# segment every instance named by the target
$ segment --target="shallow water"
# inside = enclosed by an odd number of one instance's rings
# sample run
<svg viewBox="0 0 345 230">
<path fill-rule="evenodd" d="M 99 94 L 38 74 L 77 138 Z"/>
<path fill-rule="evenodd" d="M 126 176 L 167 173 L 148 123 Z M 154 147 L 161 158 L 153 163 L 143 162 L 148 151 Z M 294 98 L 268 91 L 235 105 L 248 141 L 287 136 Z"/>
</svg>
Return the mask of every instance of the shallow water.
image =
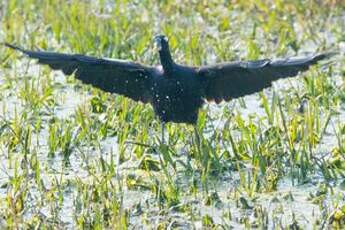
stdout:
<svg viewBox="0 0 345 230">
<path fill-rule="evenodd" d="M 74 116 L 78 107 L 82 108 L 89 107 L 92 95 L 83 88 L 77 88 L 74 83 L 69 83 L 61 73 L 51 72 L 55 85 L 53 95 L 56 102 L 54 109 L 41 117 L 45 125 L 39 132 L 33 135 L 30 147 L 36 151 L 41 170 L 41 176 L 47 192 L 52 188 L 56 189 L 56 183 L 69 183 L 63 190 L 63 199 L 57 211 L 65 227 L 72 229 L 76 227 L 75 218 L 76 201 L 79 195 L 74 184 L 78 179 L 87 184 L 93 182 L 93 176 L 89 169 L 90 165 L 97 166 L 101 157 L 106 162 L 110 162 L 112 157 L 117 160 L 116 165 L 117 174 L 111 179 L 115 183 L 122 181 L 129 173 L 145 177 L 149 177 L 147 172 L 137 168 L 138 160 L 134 157 L 120 165 L 119 160 L 119 148 L 117 136 L 108 137 L 99 141 L 100 148 L 94 146 L 90 143 L 85 143 L 73 150 L 69 159 L 70 165 L 66 167 L 62 156 L 58 154 L 52 158 L 48 156 L 48 145 L 49 125 L 46 121 L 54 117 L 67 121 Z M 243 228 L 245 219 L 251 224 L 255 219 L 253 207 L 262 207 L 268 217 L 268 228 L 273 229 L 280 226 L 288 226 L 295 219 L 303 229 L 312 229 L 316 220 L 322 220 L 323 216 L 319 204 L 312 203 L 310 199 L 310 193 L 316 193 L 324 179 L 319 171 L 310 176 L 310 180 L 302 184 L 292 183 L 291 178 L 287 177 L 281 179 L 275 192 L 257 194 L 254 200 L 245 194 L 241 194 L 236 190 L 240 183 L 239 172 L 229 171 L 209 181 L 209 190 L 217 193 L 220 200 L 219 205 L 205 205 L 205 196 L 201 190 L 194 197 L 187 192 L 181 194 L 181 205 L 189 205 L 193 214 L 198 217 L 207 215 L 211 216 L 214 222 L 238 229 Z M 203 225 L 200 218 L 191 219 L 189 213 L 177 211 L 173 208 L 161 210 L 157 205 L 155 194 L 147 190 L 128 189 L 125 185 L 122 192 L 124 208 L 132 211 L 129 216 L 130 226 L 134 229 L 147 229 L 164 221 L 170 221 L 174 220 L 174 224 L 182 229 L 188 229 L 192 228 L 201 229 Z M 11 120 L 17 115 L 26 110 L 24 101 L 17 96 L 24 77 L 42 78 L 42 68 L 23 58 L 18 61 L 9 69 L 0 69 L 0 83 L 5 83 L 8 77 L 13 77 L 17 83 L 1 92 L 0 113 L 5 120 Z M 214 127 L 218 130 L 223 130 L 224 124 L 223 110 L 240 114 L 246 122 L 252 117 L 256 120 L 267 117 L 265 111 L 261 104 L 261 100 L 258 94 L 243 97 L 244 106 L 237 100 L 218 105 L 210 104 L 206 106 Z M 10 190 L 8 183 L 15 173 L 15 162 L 23 162 L 23 154 L 14 151 L 9 153 L 8 146 L 0 144 L 0 199 L 5 200 Z M 316 156 L 328 155 L 337 145 L 337 138 L 334 130 L 340 125 L 344 125 L 345 117 L 345 108 L 342 104 L 336 114 L 332 116 L 323 138 L 314 151 Z M 271 104 L 273 90 L 278 94 L 301 86 L 300 78 L 279 81 L 275 83 L 273 88 L 263 91 Z M 26 213 L 23 219 L 30 219 L 31 214 L 35 212 L 35 206 L 40 207 L 40 212 L 49 218 L 53 212 L 48 207 L 40 206 L 40 194 L 33 185 L 28 187 L 32 197 L 30 202 L 33 206 Z M 330 210 L 334 210 L 334 200 L 339 200 L 339 205 L 344 204 L 344 200 L 339 198 L 345 195 L 337 180 L 332 186 L 333 191 L 329 193 L 323 203 Z M 325 47 L 335 47 L 343 56 L 345 52 L 345 41 L 338 42 L 331 31 L 324 31 L 318 34 L 326 41 Z M 182 189 L 186 190 L 190 189 L 190 176 L 182 171 L 176 173 L 176 182 L 180 183 Z M 316 42 L 310 41 L 303 43 L 299 53 L 314 52 L 319 46 Z M 237 53 L 244 54 L 246 47 L 244 41 L 238 41 L 233 48 Z M 217 58 L 214 50 L 211 48 L 206 63 L 216 62 Z M 188 162 L 187 154 L 182 147 L 177 146 L 182 161 Z M 344 78 L 338 70 L 334 80 L 334 84 L 343 84 Z M 344 25 L 345 15 L 335 18 L 329 18 L 332 22 Z M 250 207 L 245 207 L 237 202 L 239 195 L 248 201 Z M 216 36 L 219 30 L 215 27 L 206 26 L 207 32 Z M 294 26 L 298 36 L 303 36 L 303 30 L 298 23 Z M 193 20 L 200 24 L 206 23 L 201 16 L 195 15 Z M 188 20 L 179 22 L 183 25 L 195 25 Z M 343 67 L 336 63 L 333 68 L 339 70 Z M 137 213 L 133 213 L 137 206 L 142 208 Z M 183 55 L 179 55 L 177 60 L 183 60 Z M 95 177 L 102 177 L 98 170 Z M 4 224 L 0 215 L 0 226 Z M 0 213 L 7 211 L 0 207 Z M 143 226 L 144 218 L 148 227 Z M 125 153 L 130 155 L 131 148 Z M 237 37 L 234 32 L 230 37 Z M 236 12 L 231 17 L 236 18 Z M 19 170 L 25 170 L 23 165 Z M 243 30 L 249 30 L 249 26 Z M 33 174 L 28 180 L 32 180 Z M 231 213 L 231 219 L 227 216 Z M 160 32 L 161 28 L 155 29 Z"/>
</svg>

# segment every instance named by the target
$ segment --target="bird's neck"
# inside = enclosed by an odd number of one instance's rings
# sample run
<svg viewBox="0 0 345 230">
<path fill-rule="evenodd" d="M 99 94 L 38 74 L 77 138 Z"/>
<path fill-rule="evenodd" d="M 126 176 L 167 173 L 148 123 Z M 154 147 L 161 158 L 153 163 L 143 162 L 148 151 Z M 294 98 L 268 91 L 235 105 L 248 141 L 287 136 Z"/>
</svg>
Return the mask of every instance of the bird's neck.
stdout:
<svg viewBox="0 0 345 230">
<path fill-rule="evenodd" d="M 159 51 L 160 59 L 161 64 L 165 73 L 168 74 L 168 75 L 173 73 L 174 60 L 173 62 L 169 48 L 166 48 Z"/>
</svg>

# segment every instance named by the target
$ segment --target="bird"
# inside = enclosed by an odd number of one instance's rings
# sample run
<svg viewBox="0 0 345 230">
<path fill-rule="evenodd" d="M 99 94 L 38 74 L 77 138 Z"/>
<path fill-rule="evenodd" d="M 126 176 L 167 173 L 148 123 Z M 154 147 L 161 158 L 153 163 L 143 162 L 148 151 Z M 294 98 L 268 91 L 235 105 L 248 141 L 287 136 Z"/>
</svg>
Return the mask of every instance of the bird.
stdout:
<svg viewBox="0 0 345 230">
<path fill-rule="evenodd" d="M 164 35 L 158 35 L 153 38 L 159 54 L 160 65 L 150 66 L 135 62 L 123 60 L 95 57 L 79 54 L 70 54 L 54 52 L 28 50 L 8 43 L 3 44 L 8 47 L 21 52 L 31 58 L 38 60 L 38 63 L 50 66 L 54 70 L 60 70 L 66 75 L 73 75 L 83 83 L 91 85 L 106 92 L 122 95 L 133 100 L 151 104 L 155 113 L 161 122 L 161 138 L 164 144 L 164 129 L 167 122 L 190 124 L 196 126 L 199 110 L 205 103 L 213 101 L 218 104 L 223 101 L 227 101 L 255 93 L 271 86 L 273 81 L 284 78 L 297 76 L 301 72 L 308 70 L 313 65 L 324 59 L 328 58 L 335 53 L 330 52 L 317 54 L 304 57 L 293 57 L 273 60 L 269 59 L 225 62 L 201 66 L 189 66 L 176 63 L 173 59 L 170 51 L 168 38 Z"/>
</svg>

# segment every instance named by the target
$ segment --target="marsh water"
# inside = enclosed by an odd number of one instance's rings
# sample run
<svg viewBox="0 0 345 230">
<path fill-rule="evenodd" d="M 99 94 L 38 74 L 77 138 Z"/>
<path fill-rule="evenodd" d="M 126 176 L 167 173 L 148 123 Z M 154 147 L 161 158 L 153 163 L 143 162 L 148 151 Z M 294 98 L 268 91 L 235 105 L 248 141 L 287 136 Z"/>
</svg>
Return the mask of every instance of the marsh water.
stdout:
<svg viewBox="0 0 345 230">
<path fill-rule="evenodd" d="M 10 197 L 14 197 L 11 181 L 27 170 L 31 172 L 21 178 L 19 187 L 25 190 L 28 205 L 22 210 L 24 220 L 29 220 L 38 213 L 48 220 L 56 215 L 60 221 L 58 225 L 62 228 L 72 229 L 78 227 L 76 213 L 80 213 L 78 202 L 83 199 L 80 184 L 85 185 L 97 183 L 97 177 L 102 178 L 101 162 L 113 162 L 115 172 L 110 181 L 121 185 L 117 195 L 123 210 L 128 210 L 129 229 L 148 229 L 155 228 L 164 222 L 170 222 L 169 228 L 192 229 L 201 229 L 205 226 L 206 216 L 217 227 L 241 229 L 266 226 L 270 229 L 299 226 L 303 229 L 323 228 L 331 221 L 325 217 L 345 204 L 344 193 L 345 179 L 327 180 L 319 168 L 308 174 L 307 180 L 300 181 L 287 174 L 280 179 L 274 191 L 262 192 L 252 195 L 249 187 L 247 193 L 237 188 L 243 185 L 243 178 L 247 178 L 248 188 L 253 174 L 249 162 L 244 162 L 243 170 L 223 170 L 215 176 L 210 176 L 207 181 L 207 193 L 201 184 L 197 184 L 198 192 L 190 192 L 192 185 L 191 178 L 201 176 L 199 171 L 188 172 L 178 165 L 176 170 L 169 169 L 174 176 L 174 183 L 178 184 L 180 194 L 179 203 L 169 207 L 160 207 L 157 203 L 157 194 L 148 189 L 125 186 L 128 177 L 145 178 L 160 180 L 164 175 L 154 172 L 149 172 L 138 167 L 138 160 L 132 152 L 134 147 L 130 144 L 123 150 L 119 145 L 120 132 L 97 139 L 97 144 L 83 142 L 76 147 L 71 146 L 67 165 L 65 157 L 56 151 L 53 156 L 49 156 L 51 124 L 56 120 L 62 121 L 62 127 L 69 124 L 69 120 L 76 119 L 79 110 L 101 123 L 105 123 L 107 114 L 103 112 L 93 113 L 90 108 L 95 95 L 87 88 L 55 71 L 49 72 L 47 68 L 36 65 L 34 61 L 16 55 L 16 59 L 0 68 L 1 93 L 0 110 L 2 125 L 0 129 L 3 135 L 7 123 L 12 124 L 12 132 L 16 132 L 13 123 L 19 122 L 41 128 L 30 128 L 31 137 L 27 139 L 30 155 L 23 150 L 10 145 L 23 140 L 1 141 L 0 150 L 0 201 L 10 203 Z M 245 122 L 255 121 L 267 123 L 267 114 L 262 104 L 262 98 L 258 93 L 228 103 L 214 104 L 207 104 L 202 112 L 207 114 L 207 124 L 221 134 L 229 114 L 239 114 Z M 321 140 L 313 150 L 314 156 L 326 161 L 330 158 L 342 139 L 339 139 L 338 130 L 345 125 L 345 109 L 343 100 L 330 117 Z M 328 66 L 319 68 L 326 73 L 330 64 L 333 68 L 332 83 L 340 88 L 345 84 L 344 67 L 345 41 L 336 38 L 333 31 L 318 31 L 318 36 L 324 38 L 324 47 L 334 47 L 339 53 Z M 30 109 L 30 98 L 25 98 L 25 92 L 37 89 L 38 95 L 45 94 L 41 84 L 47 84 L 47 74 L 53 91 L 50 97 L 54 98 L 47 108 Z M 272 88 L 263 91 L 270 105 L 274 95 L 288 95 L 289 90 L 304 87 L 300 77 L 283 80 L 274 83 Z M 185 143 L 180 142 L 173 146 L 179 160 L 187 165 L 190 158 Z M 44 185 L 41 189 L 34 181 L 38 173 L 27 169 L 35 157 L 39 163 L 40 179 Z M 319 45 L 314 42 L 305 42 L 300 49 L 301 54 L 317 51 Z M 345 14 L 332 18 L 333 23 L 344 30 Z M 8 224 L 2 216 L 6 213 L 5 206 L 0 206 L 0 226 Z M 80 133 L 81 127 L 76 126 L 71 128 L 72 138 Z M 42 192 L 48 197 L 50 192 L 56 206 L 48 203 L 49 198 L 42 199 Z M 159 133 L 152 129 L 147 132 L 155 139 L 159 139 Z M 295 28 L 298 36 L 303 36 L 303 29 L 296 23 Z M 206 129 L 202 135 L 206 138 L 214 138 Z M 184 133 L 186 140 L 192 139 L 193 132 Z M 241 140 L 241 135 L 234 132 L 235 141 Z M 207 60 L 215 60 L 214 53 L 210 53 Z M 120 159 L 120 151 L 124 151 L 125 161 Z M 183 61 L 183 51 L 180 51 L 178 59 Z M 302 106 L 308 111 L 308 99 Z M 325 195 L 320 203 L 316 200 L 320 195 Z M 159 159 L 158 153 L 153 153 L 153 159 Z M 145 105 L 145 109 L 153 113 L 149 105 Z M 223 146 L 224 150 L 232 151 L 229 146 Z M 108 106 L 118 106 L 113 100 Z M 294 113 L 302 113 L 297 106 Z M 211 204 L 205 200 L 212 196 Z M 324 121 L 326 114 L 319 114 Z M 188 206 L 187 212 L 180 210 Z M 106 97 L 117 97 L 115 94 Z M 343 31 L 340 36 L 345 36 Z"/>
</svg>

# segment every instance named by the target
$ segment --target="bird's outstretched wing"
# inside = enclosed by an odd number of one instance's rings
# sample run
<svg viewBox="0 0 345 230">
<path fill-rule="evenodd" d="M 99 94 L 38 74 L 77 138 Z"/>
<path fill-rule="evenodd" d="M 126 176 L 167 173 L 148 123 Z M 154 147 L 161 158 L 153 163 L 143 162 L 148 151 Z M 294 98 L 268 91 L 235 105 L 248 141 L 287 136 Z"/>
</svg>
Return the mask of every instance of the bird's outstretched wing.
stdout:
<svg viewBox="0 0 345 230">
<path fill-rule="evenodd" d="M 198 73 L 203 82 L 204 98 L 210 101 L 214 101 L 218 103 L 224 100 L 227 101 L 231 99 L 240 97 L 254 93 L 271 86 L 272 81 L 282 78 L 296 76 L 301 71 L 307 70 L 311 65 L 315 64 L 319 61 L 333 55 L 335 53 L 325 53 L 303 58 L 291 58 L 276 60 L 271 60 L 267 59 L 255 61 L 243 61 L 219 64 L 208 66 L 200 67 Z"/>
<path fill-rule="evenodd" d="M 67 75 L 74 73 L 75 77 L 84 83 L 89 84 L 102 90 L 108 92 L 120 94 L 130 98 L 136 101 L 141 101 L 146 103 L 151 101 L 150 88 L 150 80 L 151 76 L 150 73 L 151 67 L 147 67 L 136 63 L 117 60 L 105 59 L 76 54 L 67 54 L 51 52 L 25 50 L 16 46 L 5 43 L 6 46 L 16 50 L 18 50 L 32 58 L 37 59 L 39 63 L 48 65 L 55 70 L 60 70 Z"/>
</svg>

